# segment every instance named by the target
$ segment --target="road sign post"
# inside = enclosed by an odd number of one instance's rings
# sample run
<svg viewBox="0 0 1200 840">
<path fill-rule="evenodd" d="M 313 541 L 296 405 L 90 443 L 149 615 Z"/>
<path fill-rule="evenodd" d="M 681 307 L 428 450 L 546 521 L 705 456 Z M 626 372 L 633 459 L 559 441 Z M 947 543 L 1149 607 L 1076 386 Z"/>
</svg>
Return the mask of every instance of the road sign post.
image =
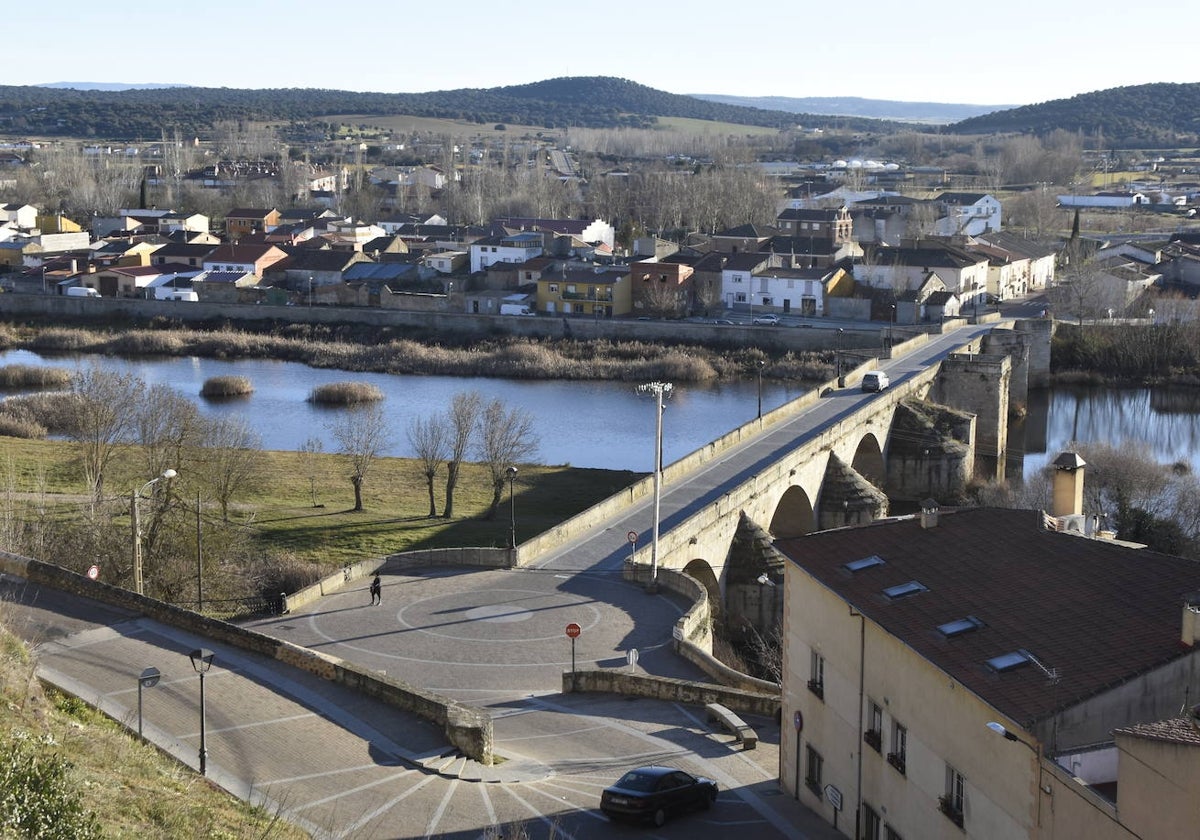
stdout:
<svg viewBox="0 0 1200 840">
<path fill-rule="evenodd" d="M 581 633 L 581 628 L 579 624 L 572 622 L 566 626 L 566 635 L 571 639 L 571 657 L 572 691 L 575 691 L 577 687 L 576 682 L 576 667 L 575 646 L 576 640 Z"/>
<path fill-rule="evenodd" d="M 631 551 L 628 562 L 633 563 L 635 558 L 637 545 L 637 540 L 638 536 L 636 531 L 630 530 L 627 534 L 627 540 L 631 546 Z"/>
</svg>

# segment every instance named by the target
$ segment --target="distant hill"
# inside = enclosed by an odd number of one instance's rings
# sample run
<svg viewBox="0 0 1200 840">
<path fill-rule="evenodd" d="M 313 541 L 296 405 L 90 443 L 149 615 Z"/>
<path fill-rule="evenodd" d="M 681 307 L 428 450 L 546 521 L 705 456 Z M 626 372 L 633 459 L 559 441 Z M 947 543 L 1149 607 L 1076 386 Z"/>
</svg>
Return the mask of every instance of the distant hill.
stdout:
<svg viewBox="0 0 1200 840">
<path fill-rule="evenodd" d="M 863 118 L 834 118 L 719 103 L 663 92 L 623 79 L 611 77 L 565 77 L 524 85 L 484 89 L 465 89 L 420 93 L 367 93 L 314 89 L 143 88 L 117 91 L 0 85 L 0 132 L 119 139 L 150 138 L 177 129 L 186 136 L 209 134 L 215 122 L 231 120 L 286 122 L 316 121 L 333 114 L 404 115 L 465 120 L 482 124 L 501 123 L 563 127 L 654 126 L 656 117 L 681 117 L 784 129 L 800 123 L 808 127 L 838 127 L 865 132 L 887 130 L 887 124 Z"/>
<path fill-rule="evenodd" d="M 999 110 L 1015 107 L 1010 105 L 982 105 L 900 101 L 851 97 L 751 97 L 714 94 L 691 94 L 696 98 L 721 103 L 797 113 L 868 118 L 929 124 L 946 124 Z"/>
<path fill-rule="evenodd" d="M 113 91 L 132 90 L 167 89 L 186 87 L 188 86 L 180 84 L 158 83 L 115 83 L 93 82 L 55 82 L 36 85 L 39 87 L 58 89 L 91 90 Z"/>
<path fill-rule="evenodd" d="M 1105 145 L 1111 147 L 1142 148 L 1193 146 L 1200 143 L 1200 83 L 1177 84 L 1157 83 L 1109 89 L 966 119 L 948 126 L 952 132 L 965 134 L 1018 133 L 1042 134 L 1059 129 L 1102 138 Z"/>
</svg>

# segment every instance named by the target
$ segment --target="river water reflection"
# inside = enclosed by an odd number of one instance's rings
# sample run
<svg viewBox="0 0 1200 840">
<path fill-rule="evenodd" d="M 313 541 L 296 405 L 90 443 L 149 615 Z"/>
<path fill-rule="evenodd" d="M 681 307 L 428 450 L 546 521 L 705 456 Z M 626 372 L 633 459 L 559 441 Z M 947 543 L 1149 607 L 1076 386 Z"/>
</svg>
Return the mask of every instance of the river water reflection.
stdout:
<svg viewBox="0 0 1200 840">
<path fill-rule="evenodd" d="M 68 367 L 96 364 L 110 370 L 134 373 L 149 384 L 166 384 L 197 401 L 204 416 L 241 415 L 260 433 L 264 449 L 297 450 L 310 436 L 322 440 L 326 453 L 338 450 L 328 427 L 340 409 L 317 406 L 306 400 L 318 385 L 351 380 L 372 383 L 385 394 L 384 409 L 393 420 L 392 444 L 386 455 L 412 457 L 406 432 L 410 419 L 445 412 L 454 394 L 475 389 L 487 399 L 498 398 L 510 406 L 520 406 L 531 414 L 539 444 L 538 461 L 549 464 L 649 472 L 653 469 L 655 419 L 652 399 L 638 395 L 634 383 L 524 380 L 400 375 L 316 369 L 298 363 L 261 360 L 226 361 L 194 357 L 139 359 L 94 356 L 45 357 L 26 351 L 0 352 L 0 364 Z M 672 462 L 755 417 L 758 399 L 756 381 L 677 386 L 664 412 L 663 463 Z M 209 401 L 198 397 L 204 381 L 215 376 L 243 376 L 253 384 L 254 394 L 230 401 Z M 803 394 L 806 389 L 795 383 L 762 382 L 764 413 Z"/>
<path fill-rule="evenodd" d="M 443 412 L 455 394 L 472 389 L 529 411 L 540 443 L 539 460 L 544 463 L 650 472 L 653 458 L 654 414 L 651 399 L 637 395 L 633 383 L 517 380 L 359 373 L 311 368 L 298 363 L 257 360 L 227 361 L 197 358 L 126 359 L 111 357 L 45 357 L 26 351 L 0 352 L 0 364 L 71 367 L 95 363 L 112 370 L 133 372 L 149 384 L 163 383 L 196 400 L 204 415 L 239 414 L 258 430 L 266 449 L 297 450 L 309 436 L 320 439 L 328 453 L 337 450 L 328 426 L 339 409 L 322 408 L 306 401 L 317 385 L 350 380 L 373 383 L 385 393 L 385 409 L 393 419 L 394 436 L 388 454 L 402 458 L 413 455 L 405 431 L 411 418 Z M 1143 443 L 1161 463 L 1183 461 L 1200 470 L 1200 391 L 1061 387 L 1030 393 L 1028 417 L 1010 430 L 1010 475 L 1031 475 L 1072 442 Z M 664 413 L 664 464 L 672 462 L 755 417 L 757 410 L 757 386 L 752 382 L 678 386 Z M 206 378 L 226 375 L 247 377 L 256 389 L 250 397 L 231 401 L 210 402 L 197 396 Z M 762 382 L 764 413 L 803 394 L 807 390 L 796 383 Z"/>
</svg>

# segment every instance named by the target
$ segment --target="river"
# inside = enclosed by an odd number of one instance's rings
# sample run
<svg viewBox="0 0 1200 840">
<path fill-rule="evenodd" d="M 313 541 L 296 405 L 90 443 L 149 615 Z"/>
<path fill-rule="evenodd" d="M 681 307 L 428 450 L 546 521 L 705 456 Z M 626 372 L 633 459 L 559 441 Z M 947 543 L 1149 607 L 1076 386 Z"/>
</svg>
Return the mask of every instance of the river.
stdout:
<svg viewBox="0 0 1200 840">
<path fill-rule="evenodd" d="M 227 361 L 189 357 L 123 359 L 115 357 L 46 357 L 20 350 L 0 353 L 0 364 L 69 367 L 97 363 L 113 370 L 134 373 L 150 384 L 164 383 L 195 399 L 204 415 L 240 414 L 259 432 L 264 449 L 296 450 L 310 437 L 321 440 L 327 453 L 337 449 L 328 425 L 340 409 L 317 406 L 306 400 L 318 385 L 349 380 L 372 383 L 385 394 L 384 408 L 394 420 L 388 456 L 412 457 L 405 429 L 411 419 L 445 411 L 453 395 L 470 389 L 530 412 L 539 444 L 538 460 L 546 464 L 650 472 L 653 464 L 654 416 L 652 398 L 639 395 L 632 383 L 551 380 L 521 380 L 359 373 L 311 368 L 300 363 L 263 360 Z M 1200 391 L 1060 387 L 1030 393 L 1028 418 L 1011 430 L 1009 452 L 1025 476 L 1033 473 L 1073 441 L 1142 444 L 1162 463 L 1185 462 L 1200 470 Z M 664 462 L 669 464 L 753 418 L 757 411 L 757 384 L 752 382 L 677 385 L 664 413 Z M 209 402 L 198 395 L 207 378 L 228 375 L 245 377 L 254 385 L 254 393 L 243 399 Z M 764 413 L 806 392 L 799 384 L 767 381 L 762 382 L 762 404 Z"/>
</svg>

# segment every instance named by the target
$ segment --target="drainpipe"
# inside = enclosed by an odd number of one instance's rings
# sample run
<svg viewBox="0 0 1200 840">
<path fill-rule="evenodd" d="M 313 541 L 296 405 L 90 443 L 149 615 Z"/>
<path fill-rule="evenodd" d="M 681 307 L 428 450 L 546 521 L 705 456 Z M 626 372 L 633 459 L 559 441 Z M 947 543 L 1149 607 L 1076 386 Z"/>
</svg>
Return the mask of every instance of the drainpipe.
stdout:
<svg viewBox="0 0 1200 840">
<path fill-rule="evenodd" d="M 854 836 L 856 840 L 861 837 L 860 826 L 862 807 L 862 763 L 863 721 L 865 678 L 865 617 L 851 605 L 850 610 L 851 617 L 860 617 L 860 663 L 857 743 L 856 747 L 857 763 L 855 830 Z"/>
</svg>

